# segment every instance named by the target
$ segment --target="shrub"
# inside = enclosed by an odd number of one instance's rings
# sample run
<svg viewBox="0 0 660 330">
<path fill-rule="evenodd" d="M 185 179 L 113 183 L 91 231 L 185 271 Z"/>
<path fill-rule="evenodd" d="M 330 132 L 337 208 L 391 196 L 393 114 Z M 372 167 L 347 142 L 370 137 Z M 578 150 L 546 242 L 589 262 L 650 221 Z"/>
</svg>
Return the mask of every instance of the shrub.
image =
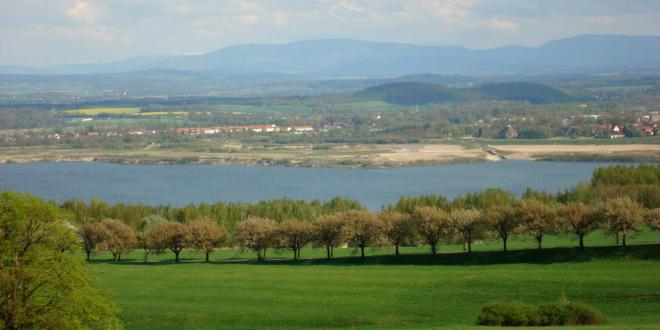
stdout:
<svg viewBox="0 0 660 330">
<path fill-rule="evenodd" d="M 490 304 L 484 307 L 480 316 L 479 317 L 479 325 L 502 326 L 517 326 L 536 325 L 538 318 L 538 310 L 533 306 L 527 305 L 517 302 L 510 303 L 496 303 Z"/>
<path fill-rule="evenodd" d="M 571 303 L 561 298 L 558 302 L 551 303 L 538 306 L 523 304 L 519 302 L 503 303 L 492 303 L 487 305 L 483 308 L 478 320 L 478 324 L 492 326 L 543 326 L 566 325 L 597 325 L 606 323 L 606 319 L 598 312 L 588 305 L 580 303 Z"/>
<path fill-rule="evenodd" d="M 606 318 L 599 312 L 595 310 L 590 306 L 582 303 L 571 303 L 567 305 L 570 312 L 570 325 L 596 325 L 608 323 L 607 322 Z"/>
<path fill-rule="evenodd" d="M 539 325 L 545 325 L 543 326 L 554 325 L 563 325 L 568 324 L 571 317 L 569 307 L 568 309 L 568 304 L 560 302 L 544 304 L 538 307 L 539 315 Z"/>
</svg>

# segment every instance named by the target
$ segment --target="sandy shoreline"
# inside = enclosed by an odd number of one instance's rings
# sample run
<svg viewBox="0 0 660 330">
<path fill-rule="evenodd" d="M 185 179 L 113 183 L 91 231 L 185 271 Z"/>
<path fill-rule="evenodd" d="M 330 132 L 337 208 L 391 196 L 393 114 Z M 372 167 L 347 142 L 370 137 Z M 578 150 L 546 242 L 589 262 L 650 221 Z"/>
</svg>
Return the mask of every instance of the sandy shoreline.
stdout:
<svg viewBox="0 0 660 330">
<path fill-rule="evenodd" d="M 572 156 L 579 160 L 587 160 L 591 158 L 601 160 L 611 157 L 626 158 L 645 157 L 651 159 L 660 159 L 660 144 L 600 145 L 506 145 L 467 147 L 455 144 L 395 144 L 391 145 L 335 145 L 319 150 L 314 149 L 311 145 L 282 146 L 272 147 L 251 147 L 222 152 L 151 149 L 117 150 L 82 149 L 68 149 L 49 147 L 0 148 L 0 163 L 57 162 L 109 162 L 127 164 L 230 164 L 321 167 L 389 167 L 486 161 L 496 161 L 502 159 L 529 160 L 550 159 Z"/>
</svg>

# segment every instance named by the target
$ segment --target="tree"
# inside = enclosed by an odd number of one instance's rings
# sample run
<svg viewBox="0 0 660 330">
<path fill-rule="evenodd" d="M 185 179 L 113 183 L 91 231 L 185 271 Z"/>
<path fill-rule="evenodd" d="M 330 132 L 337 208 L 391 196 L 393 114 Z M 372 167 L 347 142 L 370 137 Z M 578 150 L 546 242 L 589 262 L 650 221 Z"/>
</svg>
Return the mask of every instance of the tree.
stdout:
<svg viewBox="0 0 660 330">
<path fill-rule="evenodd" d="M 660 231 L 660 208 L 656 208 L 649 210 L 647 214 L 647 223 L 651 228 L 655 230 Z"/>
<path fill-rule="evenodd" d="M 113 261 L 121 260 L 121 253 L 129 251 L 136 245 L 136 236 L 133 229 L 119 220 L 113 219 L 106 219 L 98 224 L 103 228 L 102 233 L 103 235 L 100 243 L 103 249 L 110 251 L 113 256 Z"/>
<path fill-rule="evenodd" d="M 471 247 L 473 242 L 481 236 L 484 230 L 483 214 L 479 211 L 475 209 L 457 209 L 451 211 L 449 215 L 451 226 L 461 237 L 468 247 L 468 253 L 472 253 Z"/>
<path fill-rule="evenodd" d="M 575 234 L 576 234 L 579 240 L 579 247 L 584 249 L 584 237 L 591 232 L 599 228 L 600 224 L 600 221 L 593 207 L 582 202 L 568 202 L 568 203 L 561 205 L 558 211 L 558 215 L 562 226 L 566 227 Z"/>
<path fill-rule="evenodd" d="M 343 229 L 345 223 L 344 219 L 335 213 L 319 217 L 312 223 L 314 234 L 314 239 L 326 248 L 327 259 L 330 259 L 333 255 L 333 248 L 339 245 L 342 239 Z"/>
<path fill-rule="evenodd" d="M 280 224 L 280 237 L 282 241 L 282 245 L 291 249 L 294 255 L 294 260 L 300 259 L 300 251 L 303 246 L 311 241 L 313 237 L 313 228 L 311 223 L 294 220 L 286 220 Z"/>
<path fill-rule="evenodd" d="M 544 234 L 551 232 L 557 228 L 556 213 L 554 209 L 540 201 L 533 199 L 523 199 L 517 209 L 516 212 L 522 227 L 522 231 L 533 236 L 537 243 L 539 251 L 542 247 L 542 242 Z"/>
<path fill-rule="evenodd" d="M 153 240 L 153 245 L 156 250 L 161 251 L 168 249 L 175 254 L 175 262 L 179 264 L 179 256 L 181 251 L 189 244 L 190 240 L 189 232 L 184 225 L 178 222 L 170 221 L 164 221 L 166 222 L 161 222 L 153 226 L 151 233 Z"/>
<path fill-rule="evenodd" d="M 413 239 L 415 231 L 411 217 L 403 213 L 397 212 L 386 212 L 380 214 L 379 218 L 381 222 L 382 230 L 383 235 L 387 241 L 395 247 L 395 255 L 399 257 L 399 249 L 400 245 L 405 244 Z"/>
<path fill-rule="evenodd" d="M 141 219 L 138 224 L 139 230 L 137 236 L 138 245 L 142 248 L 144 253 L 144 257 L 143 262 L 147 264 L 150 250 L 154 249 L 156 240 L 155 239 L 152 230 L 153 227 L 160 223 L 168 220 L 163 217 L 157 214 L 153 214 L 148 216 Z"/>
<path fill-rule="evenodd" d="M 422 206 L 424 207 L 416 207 L 413 212 L 413 216 L 418 232 L 423 238 L 427 244 L 431 247 L 431 251 L 433 255 L 437 255 L 437 246 L 441 238 L 449 233 L 450 228 L 449 223 L 449 215 L 444 211 L 434 207 Z"/>
<path fill-rule="evenodd" d="M 519 228 L 520 222 L 516 216 L 514 208 L 508 205 L 498 205 L 488 208 L 485 212 L 485 216 L 491 227 L 497 234 L 499 238 L 503 240 L 503 250 L 507 252 L 507 243 L 509 236 Z"/>
<path fill-rule="evenodd" d="M 626 247 L 626 237 L 633 232 L 638 231 L 643 223 L 644 223 L 645 213 L 643 206 L 628 197 L 620 197 L 606 200 L 602 208 L 602 217 L 606 224 L 608 233 L 613 234 L 621 234 L 622 240 L 622 245 Z"/>
<path fill-rule="evenodd" d="M 277 241 L 278 228 L 277 224 L 273 220 L 266 218 L 250 217 L 238 223 L 236 227 L 236 233 L 234 239 L 238 246 L 252 250 L 257 253 L 257 259 L 262 260 L 265 256 L 265 252 L 268 247 L 272 247 Z"/>
<path fill-rule="evenodd" d="M 362 258 L 365 258 L 364 248 L 370 243 L 376 240 L 380 234 L 380 225 L 375 215 L 367 211 L 352 210 L 342 213 L 341 216 L 345 219 L 346 223 L 343 229 L 345 236 L 352 245 L 360 248 Z"/>
<path fill-rule="evenodd" d="M 83 244 L 83 248 L 86 254 L 86 259 L 89 263 L 91 253 L 96 250 L 98 246 L 102 240 L 107 234 L 103 233 L 104 229 L 99 223 L 87 223 L 82 225 L 79 231 L 80 236 Z"/>
<path fill-rule="evenodd" d="M 217 224 L 206 219 L 201 219 L 199 220 L 195 220 L 189 223 L 190 236 L 193 246 L 202 251 L 205 255 L 205 262 L 209 263 L 209 256 L 212 251 L 227 239 L 227 232 L 219 226 Z"/>
<path fill-rule="evenodd" d="M 79 243 L 74 228 L 63 220 L 63 216 L 56 205 L 28 195 L 8 192 L 2 192 L 0 196 L 0 327 L 7 329 L 78 329 L 82 328 L 111 329 L 120 328 L 120 324 L 115 315 L 117 309 L 96 289 L 94 279 L 90 276 L 86 264 L 77 256 Z"/>
</svg>

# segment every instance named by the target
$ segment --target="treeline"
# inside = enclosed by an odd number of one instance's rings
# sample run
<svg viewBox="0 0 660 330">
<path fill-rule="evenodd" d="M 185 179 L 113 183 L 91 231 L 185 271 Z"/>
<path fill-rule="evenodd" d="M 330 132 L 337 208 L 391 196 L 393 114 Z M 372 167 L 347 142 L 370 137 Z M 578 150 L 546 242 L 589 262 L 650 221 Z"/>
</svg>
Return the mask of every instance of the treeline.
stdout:
<svg viewBox="0 0 660 330">
<path fill-rule="evenodd" d="M 242 202 L 228 203 L 223 202 L 213 203 L 188 204 L 182 207 L 174 207 L 167 205 L 126 204 L 122 203 L 111 205 L 93 197 L 89 203 L 78 200 L 65 201 L 61 207 L 69 213 L 73 223 L 81 225 L 86 223 L 97 222 L 108 218 L 120 220 L 134 230 L 139 230 L 141 221 L 151 216 L 157 216 L 167 220 L 183 223 L 202 218 L 208 219 L 217 224 L 227 231 L 233 233 L 238 222 L 249 217 L 267 217 L 279 222 L 289 219 L 296 219 L 306 221 L 310 221 L 322 215 L 350 210 L 360 210 L 364 209 L 360 202 L 338 197 L 326 201 L 312 200 L 314 201 L 295 200 L 286 198 L 262 201 L 255 203 L 246 203 Z"/>
<path fill-rule="evenodd" d="M 421 245 L 429 247 L 432 254 L 437 254 L 440 243 L 462 243 L 468 253 L 472 253 L 472 245 L 479 240 L 500 239 L 506 252 L 508 239 L 514 234 L 527 235 L 534 239 L 541 250 L 544 235 L 557 233 L 572 234 L 578 239 L 580 247 L 584 247 L 584 237 L 596 229 L 604 229 L 607 234 L 616 236 L 625 247 L 627 238 L 645 225 L 660 231 L 660 208 L 648 209 L 628 197 L 619 197 L 596 203 L 573 201 L 560 204 L 550 203 L 530 195 L 518 201 L 496 190 L 490 190 L 483 194 L 475 194 L 479 205 L 490 205 L 485 208 L 476 208 L 460 203 L 469 199 L 458 199 L 452 202 L 449 210 L 436 206 L 415 206 L 410 213 L 401 212 L 394 208 L 377 213 L 358 209 L 322 215 L 311 221 L 288 219 L 280 222 L 264 217 L 250 216 L 237 223 L 232 236 L 216 222 L 203 218 L 182 222 L 168 220 L 155 214 L 141 220 L 137 231 L 122 221 L 111 219 L 81 225 L 80 234 L 88 259 L 94 251 L 110 251 L 116 261 L 121 259 L 121 254 L 139 247 L 143 249 L 145 263 L 150 253 L 155 252 L 171 251 L 178 263 L 180 251 L 187 248 L 196 249 L 205 254 L 205 260 L 209 262 L 209 255 L 215 248 L 226 245 L 254 251 L 259 259 L 265 258 L 267 249 L 290 249 L 297 260 L 303 247 L 311 245 L 325 247 L 327 258 L 332 258 L 334 247 L 345 246 L 359 248 L 363 258 L 367 247 L 390 246 L 399 254 L 399 247 Z"/>
<path fill-rule="evenodd" d="M 580 248 L 584 246 L 584 237 L 598 229 L 602 229 L 624 245 L 630 235 L 646 225 L 660 230 L 660 209 L 656 194 L 654 199 L 645 194 L 658 188 L 660 165 L 641 165 L 636 167 L 614 166 L 595 170 L 591 184 L 581 183 L 571 189 L 555 194 L 529 189 L 519 198 L 501 189 L 488 189 L 449 200 L 442 196 L 403 197 L 395 204 L 386 206 L 377 214 L 363 208 L 359 202 L 338 198 L 325 202 L 315 201 L 309 202 L 286 199 L 263 201 L 255 204 L 243 203 L 190 204 L 179 209 L 165 205 L 157 206 L 119 204 L 111 206 L 94 199 L 88 204 L 78 201 L 65 202 L 62 207 L 80 227 L 85 249 L 88 255 L 95 251 L 110 251 L 116 259 L 120 259 L 122 253 L 138 247 L 143 249 L 146 257 L 151 252 L 173 251 L 176 261 L 183 248 L 195 248 L 204 252 L 208 261 L 208 254 L 219 246 L 224 245 L 253 250 L 259 258 L 264 258 L 267 248 L 292 249 L 295 259 L 299 257 L 301 247 L 312 245 L 324 247 L 329 259 L 335 247 L 345 245 L 359 248 L 363 257 L 365 248 L 371 246 L 393 246 L 397 255 L 400 246 L 426 245 L 434 255 L 440 242 L 462 244 L 469 253 L 476 241 L 495 239 L 501 240 L 505 251 L 509 237 L 516 234 L 529 236 L 535 240 L 540 250 L 546 234 L 572 234 L 578 239 Z"/>
</svg>

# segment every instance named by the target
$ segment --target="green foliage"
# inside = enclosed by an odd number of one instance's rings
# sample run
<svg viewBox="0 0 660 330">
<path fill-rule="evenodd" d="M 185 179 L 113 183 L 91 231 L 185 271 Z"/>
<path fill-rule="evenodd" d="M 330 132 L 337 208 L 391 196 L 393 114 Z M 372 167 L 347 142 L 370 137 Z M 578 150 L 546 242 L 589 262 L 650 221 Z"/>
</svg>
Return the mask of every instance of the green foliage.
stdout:
<svg viewBox="0 0 660 330">
<path fill-rule="evenodd" d="M 482 311 L 478 319 L 478 323 L 481 325 L 496 326 L 521 326 L 536 325 L 537 320 L 539 319 L 538 310 L 532 306 L 523 304 L 519 302 L 513 302 L 509 303 L 493 303 L 485 306 Z"/>
<path fill-rule="evenodd" d="M 564 299 L 560 299 L 559 301 L 537 306 L 525 304 L 519 302 L 499 303 L 494 303 L 486 305 L 483 309 L 478 319 L 479 325 L 500 326 L 545 326 L 568 325 L 598 325 L 606 323 L 606 319 L 597 311 L 590 306 L 582 303 L 577 303 L 569 302 Z"/>
<path fill-rule="evenodd" d="M 76 255 L 78 242 L 73 228 L 65 222 L 57 206 L 28 195 L 8 192 L 0 193 L 0 326 L 7 329 L 82 329 L 89 328 L 108 329 L 119 328 L 120 324 L 115 317 L 115 309 L 97 289 L 94 279 L 90 277 L 82 260 Z"/>
</svg>

